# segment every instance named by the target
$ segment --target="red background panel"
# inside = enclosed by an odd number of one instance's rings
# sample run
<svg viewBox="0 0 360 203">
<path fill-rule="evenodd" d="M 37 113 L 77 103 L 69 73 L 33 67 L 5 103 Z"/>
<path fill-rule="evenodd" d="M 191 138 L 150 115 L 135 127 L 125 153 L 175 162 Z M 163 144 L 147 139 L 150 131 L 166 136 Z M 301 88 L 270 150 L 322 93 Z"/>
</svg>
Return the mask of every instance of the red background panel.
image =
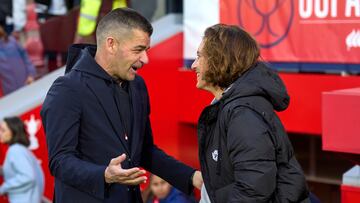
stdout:
<svg viewBox="0 0 360 203">
<path fill-rule="evenodd" d="M 341 188 L 341 202 L 344 203 L 359 203 L 360 201 L 360 187 L 358 187 L 342 185 Z"/>
<path fill-rule="evenodd" d="M 286 85 L 289 94 L 291 98 L 289 107 L 286 111 L 279 113 L 280 116 L 287 130 L 293 132 L 315 134 L 321 135 L 322 131 L 321 117 L 322 93 L 323 92 L 349 88 L 360 87 L 360 76 L 348 76 L 317 74 L 299 74 L 281 73 L 280 75 Z"/>
<path fill-rule="evenodd" d="M 149 50 L 149 56 L 150 62 L 141 69 L 139 70 L 139 74 L 143 76 L 146 82 L 149 91 L 151 107 L 151 120 L 155 143 L 166 150 L 165 151 L 175 156 L 179 155 L 178 137 L 177 135 L 178 129 L 177 120 L 178 104 L 177 99 L 178 95 L 176 90 L 180 87 L 177 81 L 177 69 L 182 66 L 183 61 L 182 56 L 182 40 L 183 36 L 181 32 L 180 34 L 176 35 L 162 43 L 154 47 Z"/>
<path fill-rule="evenodd" d="M 341 90 L 337 91 L 327 92 L 323 93 L 322 98 L 323 98 L 322 105 L 322 114 L 323 134 L 322 141 L 324 150 L 352 153 L 356 154 L 360 154 L 360 144 L 359 140 L 360 124 L 360 88 L 355 88 L 353 89 Z"/>
</svg>

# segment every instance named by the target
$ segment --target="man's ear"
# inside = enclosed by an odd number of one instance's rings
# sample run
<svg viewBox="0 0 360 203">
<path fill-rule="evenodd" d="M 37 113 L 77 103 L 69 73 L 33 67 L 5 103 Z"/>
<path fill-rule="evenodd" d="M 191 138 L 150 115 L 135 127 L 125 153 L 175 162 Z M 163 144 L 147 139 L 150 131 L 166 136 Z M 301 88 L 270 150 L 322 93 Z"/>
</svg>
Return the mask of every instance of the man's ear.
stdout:
<svg viewBox="0 0 360 203">
<path fill-rule="evenodd" d="M 118 44 L 115 38 L 111 37 L 107 37 L 106 40 L 106 48 L 110 54 L 115 54 L 117 50 L 118 46 Z"/>
</svg>

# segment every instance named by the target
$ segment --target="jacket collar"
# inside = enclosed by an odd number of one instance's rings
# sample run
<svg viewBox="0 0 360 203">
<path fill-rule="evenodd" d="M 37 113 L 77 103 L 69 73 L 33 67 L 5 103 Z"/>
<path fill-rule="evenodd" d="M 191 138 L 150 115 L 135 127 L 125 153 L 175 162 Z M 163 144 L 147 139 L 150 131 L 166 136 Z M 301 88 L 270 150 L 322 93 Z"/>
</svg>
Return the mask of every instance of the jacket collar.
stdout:
<svg viewBox="0 0 360 203">
<path fill-rule="evenodd" d="M 76 44 L 71 47 L 70 47 L 68 55 L 66 68 L 65 73 L 69 72 L 71 70 L 75 70 L 88 73 L 92 75 L 103 79 L 109 81 L 113 81 L 114 83 L 114 80 L 94 59 L 97 47 L 95 45 L 77 44 Z"/>
<path fill-rule="evenodd" d="M 267 99 L 273 106 L 274 110 L 278 111 L 282 111 L 286 109 L 289 104 L 290 98 L 287 92 L 286 88 L 278 74 L 273 70 L 268 67 L 264 62 L 258 62 L 257 64 L 248 70 L 244 73 L 235 81 L 230 89 L 226 92 L 225 92 L 220 100 L 224 101 L 225 105 L 230 102 L 234 100 L 242 97 L 246 97 L 259 96 Z"/>
</svg>

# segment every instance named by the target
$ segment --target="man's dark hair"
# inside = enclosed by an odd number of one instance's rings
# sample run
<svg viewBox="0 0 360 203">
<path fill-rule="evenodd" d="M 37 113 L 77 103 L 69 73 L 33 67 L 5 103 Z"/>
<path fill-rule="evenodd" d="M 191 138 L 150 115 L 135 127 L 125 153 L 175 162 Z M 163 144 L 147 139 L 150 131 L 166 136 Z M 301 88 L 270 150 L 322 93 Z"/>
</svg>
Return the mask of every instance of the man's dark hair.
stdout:
<svg viewBox="0 0 360 203">
<path fill-rule="evenodd" d="M 6 123 L 10 130 L 12 134 L 12 137 L 8 143 L 10 145 L 17 143 L 21 144 L 27 147 L 28 145 L 29 147 L 30 142 L 28 138 L 27 133 L 25 129 L 25 126 L 22 120 L 18 117 L 6 117 L 8 118 L 4 118 L 4 122 Z"/>
<path fill-rule="evenodd" d="M 127 34 L 125 33 L 134 29 L 138 29 L 143 31 L 151 37 L 153 30 L 151 23 L 144 17 L 140 14 L 134 10 L 129 8 L 118 8 L 113 10 L 103 17 L 100 21 L 97 27 L 96 31 L 97 45 L 101 44 L 106 38 L 108 36 L 117 34 L 121 36 L 123 34 Z"/>
</svg>

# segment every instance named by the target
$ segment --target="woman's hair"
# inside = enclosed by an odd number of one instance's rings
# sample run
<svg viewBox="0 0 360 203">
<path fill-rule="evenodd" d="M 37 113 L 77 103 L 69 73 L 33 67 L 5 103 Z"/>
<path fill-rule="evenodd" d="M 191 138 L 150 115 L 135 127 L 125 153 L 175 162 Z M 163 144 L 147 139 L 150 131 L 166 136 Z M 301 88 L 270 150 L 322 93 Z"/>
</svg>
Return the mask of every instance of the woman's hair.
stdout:
<svg viewBox="0 0 360 203">
<path fill-rule="evenodd" d="M 27 147 L 28 145 L 29 147 L 30 142 L 27 136 L 27 132 L 26 132 L 24 123 L 22 121 L 19 117 L 6 117 L 8 118 L 4 118 L 4 122 L 6 123 L 10 130 L 12 134 L 12 137 L 8 143 L 10 145 L 17 143 L 21 144 Z"/>
<path fill-rule="evenodd" d="M 221 88 L 226 88 L 231 84 L 243 73 L 256 64 L 260 55 L 260 51 L 259 46 L 255 39 L 248 33 L 239 27 L 231 25 L 217 24 L 206 29 L 203 39 L 204 43 L 202 51 L 206 61 L 208 69 L 205 74 L 205 81 Z"/>
</svg>

